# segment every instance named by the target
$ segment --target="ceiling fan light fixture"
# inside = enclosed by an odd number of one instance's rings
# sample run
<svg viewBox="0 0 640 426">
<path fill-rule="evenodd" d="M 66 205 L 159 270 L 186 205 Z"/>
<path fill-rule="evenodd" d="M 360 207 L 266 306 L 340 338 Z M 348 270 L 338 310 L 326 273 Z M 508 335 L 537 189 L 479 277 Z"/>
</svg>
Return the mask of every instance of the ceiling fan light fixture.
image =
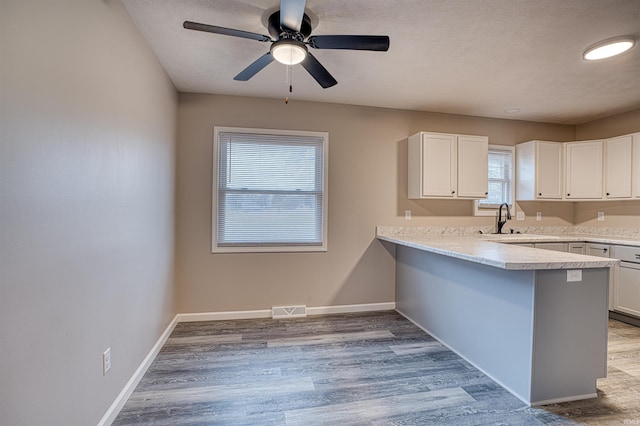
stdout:
<svg viewBox="0 0 640 426">
<path fill-rule="evenodd" d="M 273 43 L 271 47 L 271 55 L 279 62 L 286 65 L 293 65 L 301 63 L 306 58 L 308 51 L 306 46 L 302 42 L 291 39 L 283 39 Z"/>
<path fill-rule="evenodd" d="M 635 39 L 630 36 L 624 36 L 622 37 L 617 37 L 601 41 L 587 48 L 582 55 L 583 59 L 591 61 L 594 60 L 598 60 L 607 58 L 621 54 L 629 50 L 635 46 Z"/>
</svg>

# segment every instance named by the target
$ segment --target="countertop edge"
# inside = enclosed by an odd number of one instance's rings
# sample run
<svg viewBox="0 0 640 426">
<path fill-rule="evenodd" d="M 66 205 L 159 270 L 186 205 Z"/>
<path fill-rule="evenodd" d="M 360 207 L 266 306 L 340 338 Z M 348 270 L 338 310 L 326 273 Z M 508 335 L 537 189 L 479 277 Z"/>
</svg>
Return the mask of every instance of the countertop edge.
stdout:
<svg viewBox="0 0 640 426">
<path fill-rule="evenodd" d="M 394 236 L 384 235 L 376 235 L 377 239 L 433 253 L 507 270 L 539 270 L 609 268 L 619 264 L 619 260 L 569 253 L 565 253 L 511 245 L 495 241 L 480 240 L 474 236 L 453 236 L 448 240 L 446 236 L 438 235 L 434 236 L 424 235 L 398 235 Z M 527 250 L 521 254 L 531 255 L 535 249 L 537 260 L 506 261 L 495 257 L 505 250 Z M 474 243 L 478 252 L 474 252 L 469 247 L 469 253 L 449 246 L 450 241 Z M 573 258 L 566 261 L 556 261 L 560 253 L 566 258 Z M 555 238 L 550 238 L 548 242 L 560 242 Z M 535 242 L 542 242 L 538 238 Z M 484 248 L 486 254 L 482 254 Z M 493 250 L 497 248 L 501 250 Z"/>
</svg>

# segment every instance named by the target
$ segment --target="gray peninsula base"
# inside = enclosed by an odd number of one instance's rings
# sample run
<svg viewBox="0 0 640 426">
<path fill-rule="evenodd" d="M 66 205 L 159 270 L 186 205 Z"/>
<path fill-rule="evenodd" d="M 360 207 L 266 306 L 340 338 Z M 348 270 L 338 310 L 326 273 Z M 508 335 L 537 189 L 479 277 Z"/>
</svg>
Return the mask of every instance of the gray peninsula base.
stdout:
<svg viewBox="0 0 640 426">
<path fill-rule="evenodd" d="M 608 286 L 609 268 L 582 269 L 582 281 L 567 282 L 567 269 L 525 270 L 507 270 L 398 245 L 396 249 L 396 305 L 399 312 L 477 367 L 523 401 L 533 406 L 597 397 L 596 380 L 606 376 L 607 364 Z"/>
</svg>

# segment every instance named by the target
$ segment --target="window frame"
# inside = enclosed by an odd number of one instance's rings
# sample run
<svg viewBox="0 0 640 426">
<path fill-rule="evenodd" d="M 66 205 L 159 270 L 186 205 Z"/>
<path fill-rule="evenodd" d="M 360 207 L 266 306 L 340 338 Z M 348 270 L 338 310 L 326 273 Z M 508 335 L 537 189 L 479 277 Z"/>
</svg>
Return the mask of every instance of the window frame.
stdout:
<svg viewBox="0 0 640 426">
<path fill-rule="evenodd" d="M 509 205 L 510 213 L 513 214 L 515 205 L 515 178 L 516 174 L 515 165 L 515 146 L 497 145 L 488 145 L 488 151 L 500 151 L 509 152 L 511 155 L 512 165 L 510 194 L 511 202 Z M 498 214 L 499 205 L 488 205 L 482 206 L 478 200 L 474 200 L 474 216 L 497 216 Z"/>
<path fill-rule="evenodd" d="M 328 234 L 328 162 L 329 136 L 328 132 L 270 129 L 264 129 L 220 126 L 214 126 L 212 175 L 211 234 L 211 253 L 263 253 L 286 252 L 326 252 L 328 248 L 327 238 Z M 322 139 L 323 165 L 322 169 L 323 173 L 322 202 L 322 243 L 318 245 L 292 244 L 265 245 L 261 244 L 236 246 L 218 245 L 218 223 L 217 219 L 218 211 L 218 195 L 219 187 L 218 183 L 219 159 L 219 133 L 238 133 L 262 135 L 315 137 Z"/>
</svg>

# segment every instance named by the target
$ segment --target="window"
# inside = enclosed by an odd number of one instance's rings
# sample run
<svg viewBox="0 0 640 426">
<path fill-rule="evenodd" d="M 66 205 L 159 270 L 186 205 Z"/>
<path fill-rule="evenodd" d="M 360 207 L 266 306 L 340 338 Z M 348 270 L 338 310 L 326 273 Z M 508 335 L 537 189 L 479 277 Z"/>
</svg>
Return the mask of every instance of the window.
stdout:
<svg viewBox="0 0 640 426">
<path fill-rule="evenodd" d="M 327 243 L 327 169 L 328 133 L 314 132 L 214 127 L 214 152 L 212 246 L 212 252 L 249 252 L 326 251 Z"/>
<path fill-rule="evenodd" d="M 475 216 L 493 216 L 497 214 L 497 210 L 502 202 L 507 202 L 512 209 L 514 197 L 514 173 L 513 166 L 514 148 L 512 147 L 495 145 L 489 145 L 488 158 L 488 195 L 487 199 L 478 200 L 475 204 Z"/>
</svg>

